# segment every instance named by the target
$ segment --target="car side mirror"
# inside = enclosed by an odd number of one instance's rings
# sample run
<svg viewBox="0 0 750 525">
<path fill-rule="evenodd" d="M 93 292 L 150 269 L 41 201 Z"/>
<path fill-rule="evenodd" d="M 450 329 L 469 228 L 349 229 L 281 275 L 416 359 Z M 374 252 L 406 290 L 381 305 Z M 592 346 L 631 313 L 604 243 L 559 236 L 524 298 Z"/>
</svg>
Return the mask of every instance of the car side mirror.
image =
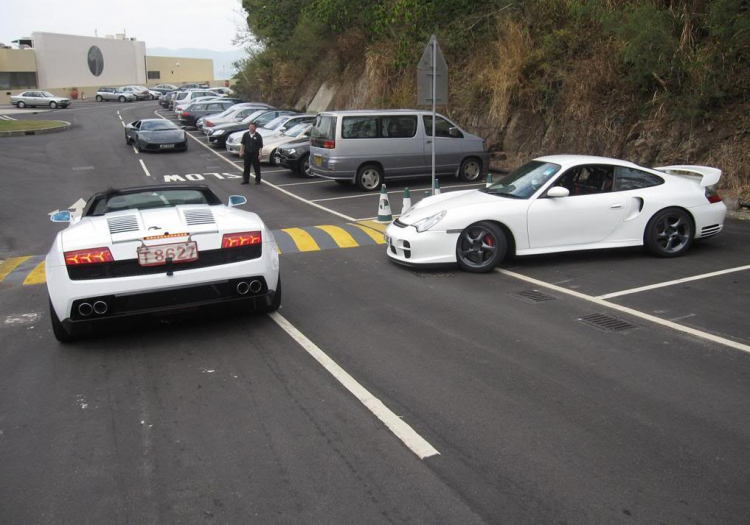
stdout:
<svg viewBox="0 0 750 525">
<path fill-rule="evenodd" d="M 461 135 L 460 132 L 457 127 L 453 127 L 449 128 L 449 135 L 454 138 L 460 138 Z"/>
<path fill-rule="evenodd" d="M 50 218 L 51 222 L 62 223 L 67 222 L 71 222 L 71 211 L 60 211 L 51 215 Z"/>
<path fill-rule="evenodd" d="M 246 197 L 239 195 L 231 195 L 229 198 L 228 202 L 228 206 L 230 207 L 234 207 L 242 205 L 246 203 L 247 203 L 247 201 Z"/>
<path fill-rule="evenodd" d="M 570 196 L 570 191 L 566 188 L 561 186 L 557 186 L 548 190 L 547 196 L 551 198 L 562 198 Z"/>
</svg>

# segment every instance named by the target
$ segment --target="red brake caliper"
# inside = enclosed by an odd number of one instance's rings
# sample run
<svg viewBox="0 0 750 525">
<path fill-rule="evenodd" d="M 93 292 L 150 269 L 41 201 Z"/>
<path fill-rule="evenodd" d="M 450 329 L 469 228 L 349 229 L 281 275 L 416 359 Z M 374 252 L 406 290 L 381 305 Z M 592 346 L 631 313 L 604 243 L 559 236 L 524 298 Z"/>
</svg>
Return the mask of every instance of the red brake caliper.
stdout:
<svg viewBox="0 0 750 525">
<path fill-rule="evenodd" d="M 492 247 L 494 246 L 494 241 L 491 236 L 487 235 L 485 238 L 485 240 L 486 244 Z"/>
</svg>

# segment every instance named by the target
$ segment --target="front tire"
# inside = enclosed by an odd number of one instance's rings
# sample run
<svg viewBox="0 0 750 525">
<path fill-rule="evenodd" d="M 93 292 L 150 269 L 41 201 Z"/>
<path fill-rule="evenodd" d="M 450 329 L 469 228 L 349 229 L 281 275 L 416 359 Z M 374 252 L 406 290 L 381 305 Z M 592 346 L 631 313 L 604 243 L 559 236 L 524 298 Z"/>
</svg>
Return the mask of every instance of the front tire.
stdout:
<svg viewBox="0 0 750 525">
<path fill-rule="evenodd" d="M 456 255 L 459 266 L 465 271 L 475 273 L 485 273 L 491 271 L 502 262 L 507 252 L 508 241 L 505 234 L 501 228 L 492 222 L 480 222 L 467 227 L 460 235 L 456 247 Z"/>
<path fill-rule="evenodd" d="M 121 96 L 118 98 L 119 102 L 123 103 L 127 100 L 125 96 Z"/>
<path fill-rule="evenodd" d="M 470 158 L 464 159 L 460 167 L 459 176 L 462 181 L 473 182 L 479 179 L 482 173 L 482 164 L 480 160 L 471 156 Z"/>
<path fill-rule="evenodd" d="M 49 103 L 49 107 L 52 109 L 56 109 L 58 106 L 59 105 L 55 102 L 53 101 Z"/>
<path fill-rule="evenodd" d="M 300 161 L 298 171 L 299 169 L 299 175 L 301 175 L 306 177 L 310 177 L 314 176 L 310 173 L 310 158 L 308 153 Z"/>
<path fill-rule="evenodd" d="M 19 101 L 17 104 L 17 107 L 22 109 L 26 107 L 26 105 L 23 101 Z"/>
<path fill-rule="evenodd" d="M 62 343 L 70 343 L 74 342 L 78 339 L 68 332 L 62 324 L 58 317 L 50 300 L 49 301 L 50 317 L 52 326 L 53 334 L 58 341 Z"/>
<path fill-rule="evenodd" d="M 96 97 L 96 101 L 98 102 L 102 102 L 103 101 L 103 97 L 101 95 L 97 95 Z"/>
<path fill-rule="evenodd" d="M 269 158 L 269 162 L 270 166 L 277 166 L 278 164 L 277 153 L 277 149 L 275 149 L 270 153 Z"/>
<path fill-rule="evenodd" d="M 356 180 L 357 187 L 364 191 L 369 192 L 379 190 L 383 182 L 383 176 L 382 169 L 378 166 L 374 164 L 365 164 L 358 170 Z"/>
<path fill-rule="evenodd" d="M 649 222 L 644 233 L 644 243 L 646 247 L 653 255 L 664 258 L 678 257 L 687 252 L 692 244 L 694 239 L 695 228 L 692 218 L 687 211 L 677 208 L 667 208 L 656 213 Z"/>
</svg>

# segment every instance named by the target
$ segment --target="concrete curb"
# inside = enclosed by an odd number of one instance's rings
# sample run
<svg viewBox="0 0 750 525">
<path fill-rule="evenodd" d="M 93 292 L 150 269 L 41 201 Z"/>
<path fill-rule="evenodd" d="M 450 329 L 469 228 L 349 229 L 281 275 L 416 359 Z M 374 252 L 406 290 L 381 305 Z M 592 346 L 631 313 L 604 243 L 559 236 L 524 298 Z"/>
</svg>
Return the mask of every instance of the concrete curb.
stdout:
<svg viewBox="0 0 750 525">
<path fill-rule="evenodd" d="M 56 121 L 65 123 L 61 126 L 58 126 L 46 128 L 27 130 L 4 131 L 0 131 L 0 137 L 22 136 L 54 133 L 64 131 L 71 127 L 71 123 L 66 121 Z"/>
</svg>

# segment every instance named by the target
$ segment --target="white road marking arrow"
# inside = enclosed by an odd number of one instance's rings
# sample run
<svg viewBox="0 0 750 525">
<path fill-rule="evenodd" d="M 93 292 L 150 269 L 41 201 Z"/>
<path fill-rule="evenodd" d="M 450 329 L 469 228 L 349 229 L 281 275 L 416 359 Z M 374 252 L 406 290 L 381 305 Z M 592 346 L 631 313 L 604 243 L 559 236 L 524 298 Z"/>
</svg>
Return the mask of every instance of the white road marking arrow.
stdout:
<svg viewBox="0 0 750 525">
<path fill-rule="evenodd" d="M 73 210 L 72 217 L 76 218 L 80 218 L 81 214 L 87 202 L 80 198 L 67 209 Z"/>
</svg>

